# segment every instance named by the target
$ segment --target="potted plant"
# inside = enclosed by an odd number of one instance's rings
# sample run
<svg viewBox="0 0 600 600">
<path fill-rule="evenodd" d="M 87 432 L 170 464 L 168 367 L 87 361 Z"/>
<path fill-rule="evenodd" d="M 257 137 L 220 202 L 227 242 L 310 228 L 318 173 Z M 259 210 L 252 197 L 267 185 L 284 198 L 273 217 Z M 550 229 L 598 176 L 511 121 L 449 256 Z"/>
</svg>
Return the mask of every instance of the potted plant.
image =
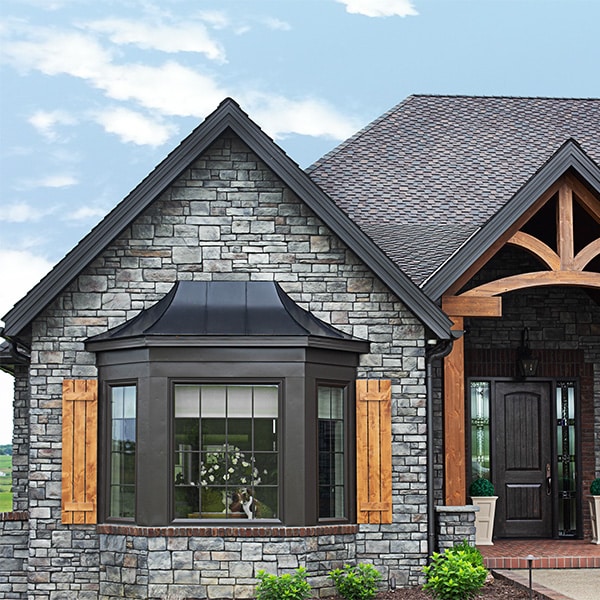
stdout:
<svg viewBox="0 0 600 600">
<path fill-rule="evenodd" d="M 497 498 L 493 484 L 488 480 L 481 477 L 473 481 L 469 489 L 469 494 L 474 505 L 479 507 L 479 511 L 475 512 L 476 538 L 476 545 L 493 545 L 492 539 L 493 533 L 496 504 Z"/>
<path fill-rule="evenodd" d="M 592 538 L 591 542 L 595 544 L 600 544 L 600 478 L 595 478 L 591 484 L 590 491 L 591 496 L 589 499 L 592 529 Z"/>
</svg>

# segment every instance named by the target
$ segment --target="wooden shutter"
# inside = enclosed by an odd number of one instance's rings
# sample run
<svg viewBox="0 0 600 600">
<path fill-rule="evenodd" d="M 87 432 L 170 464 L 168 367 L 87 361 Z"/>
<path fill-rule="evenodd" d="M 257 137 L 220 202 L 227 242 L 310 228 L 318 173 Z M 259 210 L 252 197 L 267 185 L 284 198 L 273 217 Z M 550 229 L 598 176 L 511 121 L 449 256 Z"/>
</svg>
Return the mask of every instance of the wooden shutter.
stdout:
<svg viewBox="0 0 600 600">
<path fill-rule="evenodd" d="M 74 380 L 68 379 L 63 381 L 62 421 L 62 522 L 66 524 L 86 524 L 97 523 L 97 474 L 98 386 L 96 380 Z"/>
<path fill-rule="evenodd" d="M 391 484 L 392 468 L 391 459 L 392 451 L 391 428 L 391 380 L 357 380 L 356 387 L 357 475 L 357 523 L 392 523 L 392 488 Z"/>
</svg>

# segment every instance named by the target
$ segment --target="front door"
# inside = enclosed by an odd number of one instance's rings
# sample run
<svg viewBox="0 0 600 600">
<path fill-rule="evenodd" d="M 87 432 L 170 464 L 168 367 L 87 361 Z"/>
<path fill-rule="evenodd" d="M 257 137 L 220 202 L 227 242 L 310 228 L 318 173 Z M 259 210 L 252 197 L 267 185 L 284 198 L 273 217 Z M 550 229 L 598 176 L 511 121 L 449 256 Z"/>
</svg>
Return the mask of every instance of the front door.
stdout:
<svg viewBox="0 0 600 600">
<path fill-rule="evenodd" d="M 496 388 L 492 404 L 492 429 L 493 477 L 498 495 L 496 521 L 496 536 L 501 537 L 552 537 L 552 500 L 551 477 L 552 471 L 551 386 L 550 382 L 496 382 Z"/>
</svg>

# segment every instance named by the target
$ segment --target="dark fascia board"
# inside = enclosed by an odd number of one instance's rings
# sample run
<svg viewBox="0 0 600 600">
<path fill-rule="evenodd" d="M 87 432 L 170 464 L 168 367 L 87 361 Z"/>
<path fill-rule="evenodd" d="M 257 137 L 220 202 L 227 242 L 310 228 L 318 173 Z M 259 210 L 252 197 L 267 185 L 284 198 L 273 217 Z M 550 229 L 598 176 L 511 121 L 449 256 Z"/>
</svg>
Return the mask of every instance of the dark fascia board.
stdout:
<svg viewBox="0 0 600 600">
<path fill-rule="evenodd" d="M 90 341 L 86 343 L 86 350 L 97 352 L 143 348 L 171 348 L 182 347 L 186 348 L 197 347 L 220 348 L 314 348 L 363 354 L 369 352 L 370 342 L 361 340 L 334 339 L 314 336 L 159 336 L 140 336 L 140 337 L 117 340 Z"/>
<path fill-rule="evenodd" d="M 331 200 L 294 161 L 289 158 L 247 115 L 234 100 L 227 98 L 162 162 L 68 254 L 4 317 L 6 334 L 18 336 L 41 310 L 46 306 L 113 240 L 196 158 L 228 128 L 238 135 L 355 253 L 407 306 L 423 324 L 439 339 L 451 339 L 451 322 L 438 306 L 427 297 Z"/>
<path fill-rule="evenodd" d="M 439 300 L 443 294 L 474 262 L 484 252 L 553 184 L 570 169 L 574 170 L 600 195 L 600 168 L 583 150 L 575 140 L 569 138 L 557 151 L 533 176 L 494 217 L 487 222 L 457 253 L 422 286 L 423 291 L 434 301 Z"/>
</svg>

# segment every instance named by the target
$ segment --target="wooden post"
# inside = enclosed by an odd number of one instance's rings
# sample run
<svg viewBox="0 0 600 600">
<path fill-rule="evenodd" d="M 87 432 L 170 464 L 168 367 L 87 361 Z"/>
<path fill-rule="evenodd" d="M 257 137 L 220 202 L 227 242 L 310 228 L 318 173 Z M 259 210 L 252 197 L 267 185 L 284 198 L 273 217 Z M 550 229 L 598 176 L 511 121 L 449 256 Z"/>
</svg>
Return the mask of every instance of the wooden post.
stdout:
<svg viewBox="0 0 600 600">
<path fill-rule="evenodd" d="M 466 504 L 466 459 L 465 426 L 464 346 L 464 338 L 462 337 L 454 341 L 452 352 L 444 360 L 444 440 L 445 462 L 445 504 L 449 506 L 461 506 Z M 451 317 L 454 324 L 452 329 L 462 330 L 464 326 L 464 317 Z"/>
</svg>

